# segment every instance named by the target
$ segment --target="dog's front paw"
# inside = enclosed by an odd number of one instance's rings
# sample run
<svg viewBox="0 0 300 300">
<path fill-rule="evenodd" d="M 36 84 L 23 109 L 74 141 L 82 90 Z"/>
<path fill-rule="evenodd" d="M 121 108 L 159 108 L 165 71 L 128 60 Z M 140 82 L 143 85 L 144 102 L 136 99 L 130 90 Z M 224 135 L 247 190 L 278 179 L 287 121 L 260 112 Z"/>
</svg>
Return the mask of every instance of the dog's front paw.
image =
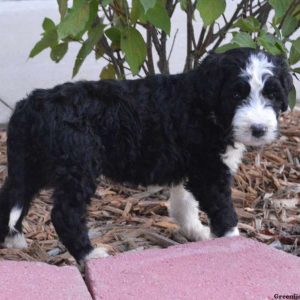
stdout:
<svg viewBox="0 0 300 300">
<path fill-rule="evenodd" d="M 6 237 L 2 245 L 3 247 L 8 248 L 13 248 L 22 249 L 27 248 L 27 243 L 25 238 L 23 234 L 21 233 L 16 233 L 16 234 L 9 236 Z"/>
<path fill-rule="evenodd" d="M 224 237 L 235 237 L 240 235 L 239 232 L 239 231 L 238 227 L 232 227 L 231 229 L 227 231 L 224 235 Z"/>
<path fill-rule="evenodd" d="M 190 226 L 185 226 L 181 228 L 181 231 L 189 240 L 194 241 L 199 241 L 208 240 L 212 239 L 212 235 L 209 227 L 207 226 L 202 225 L 200 221 Z"/>
<path fill-rule="evenodd" d="M 107 249 L 103 247 L 97 247 L 99 248 L 94 248 L 89 254 L 84 257 L 84 261 L 91 260 L 89 259 L 94 259 L 108 257 L 109 255 Z"/>
</svg>

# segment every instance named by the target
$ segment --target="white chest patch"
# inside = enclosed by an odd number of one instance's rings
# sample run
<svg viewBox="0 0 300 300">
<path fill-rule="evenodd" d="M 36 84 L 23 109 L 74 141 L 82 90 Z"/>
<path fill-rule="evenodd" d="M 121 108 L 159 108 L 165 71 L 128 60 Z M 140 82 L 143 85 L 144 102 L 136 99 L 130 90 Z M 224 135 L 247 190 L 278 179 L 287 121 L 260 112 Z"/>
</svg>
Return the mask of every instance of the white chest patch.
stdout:
<svg viewBox="0 0 300 300">
<path fill-rule="evenodd" d="M 230 145 L 229 146 L 228 145 L 225 153 L 221 155 L 222 160 L 225 165 L 227 165 L 233 175 L 237 170 L 241 161 L 243 154 L 246 148 L 245 148 L 244 144 L 235 142 L 234 147 Z"/>
</svg>

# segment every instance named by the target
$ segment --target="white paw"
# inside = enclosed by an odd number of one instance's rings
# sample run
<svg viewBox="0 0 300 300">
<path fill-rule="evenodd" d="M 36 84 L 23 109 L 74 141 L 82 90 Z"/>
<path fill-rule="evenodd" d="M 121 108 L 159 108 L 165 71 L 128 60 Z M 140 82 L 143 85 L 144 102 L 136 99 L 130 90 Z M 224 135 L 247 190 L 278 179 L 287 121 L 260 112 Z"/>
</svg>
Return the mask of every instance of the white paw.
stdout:
<svg viewBox="0 0 300 300">
<path fill-rule="evenodd" d="M 7 248 L 15 248 L 22 249 L 27 248 L 27 243 L 23 234 L 19 233 L 16 234 L 12 236 L 7 236 L 4 241 L 3 246 Z"/>
<path fill-rule="evenodd" d="M 107 248 L 101 247 L 97 247 L 99 248 L 94 248 L 86 257 L 85 255 L 84 261 L 88 261 L 86 260 L 101 258 L 108 257 L 109 255 L 106 249 Z"/>
<path fill-rule="evenodd" d="M 181 228 L 181 231 L 189 240 L 194 241 L 200 241 L 212 239 L 210 228 L 207 226 L 202 225 L 200 221 L 190 226 L 186 226 Z"/>
<path fill-rule="evenodd" d="M 228 231 L 225 233 L 224 237 L 235 237 L 240 235 L 239 232 L 238 227 L 234 227 L 232 228 Z"/>
</svg>

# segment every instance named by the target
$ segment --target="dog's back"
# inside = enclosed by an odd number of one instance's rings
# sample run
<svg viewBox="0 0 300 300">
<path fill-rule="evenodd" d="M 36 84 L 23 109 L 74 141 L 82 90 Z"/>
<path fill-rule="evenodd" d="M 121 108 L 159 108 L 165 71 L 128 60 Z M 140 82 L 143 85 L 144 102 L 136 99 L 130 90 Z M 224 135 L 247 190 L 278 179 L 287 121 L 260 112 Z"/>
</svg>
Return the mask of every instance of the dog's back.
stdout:
<svg viewBox="0 0 300 300">
<path fill-rule="evenodd" d="M 9 124 L 8 137 L 8 151 L 29 157 L 39 166 L 39 178 L 46 178 L 43 184 L 54 185 L 58 173 L 63 172 L 59 166 L 71 165 L 75 163 L 85 165 L 90 163 L 89 158 L 93 157 L 95 172 L 121 182 L 128 181 L 133 183 L 146 185 L 155 184 L 170 184 L 176 177 L 179 182 L 184 176 L 184 168 L 187 158 L 183 155 L 185 146 L 183 142 L 187 129 L 182 133 L 179 126 L 190 121 L 183 114 L 185 102 L 180 97 L 180 93 L 175 91 L 175 86 L 182 84 L 174 75 L 172 85 L 177 98 L 166 91 L 170 90 L 170 77 L 156 76 L 145 80 L 119 81 L 104 81 L 67 83 L 57 86 L 52 89 L 39 89 L 34 91 L 25 99 L 19 102 Z M 14 164 L 13 160 L 8 159 L 10 167 Z M 161 167 L 168 164 L 168 169 Z"/>
</svg>

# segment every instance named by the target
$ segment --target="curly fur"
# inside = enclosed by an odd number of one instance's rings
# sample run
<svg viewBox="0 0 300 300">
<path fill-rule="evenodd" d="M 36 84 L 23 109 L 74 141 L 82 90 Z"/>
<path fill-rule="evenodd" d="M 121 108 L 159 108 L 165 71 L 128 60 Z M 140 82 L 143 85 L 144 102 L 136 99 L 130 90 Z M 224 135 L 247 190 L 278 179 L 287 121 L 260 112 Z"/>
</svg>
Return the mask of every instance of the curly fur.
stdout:
<svg viewBox="0 0 300 300">
<path fill-rule="evenodd" d="M 185 182 L 185 187 L 199 203 L 201 208 L 208 214 L 213 235 L 223 236 L 237 225 L 237 217 L 232 205 L 230 188 L 232 176 L 230 168 L 222 159 L 228 147 L 232 149 L 235 142 L 241 142 L 235 138 L 232 121 L 235 114 L 244 104 L 249 94 L 249 78 L 241 75 L 242 69 L 251 72 L 251 68 L 245 68 L 250 56 L 258 53 L 250 49 L 230 50 L 224 54 L 211 54 L 194 70 L 188 73 L 168 76 L 156 75 L 144 79 L 119 81 L 107 80 L 91 82 L 87 81 L 63 84 L 50 89 L 39 89 L 34 91 L 25 99 L 18 103 L 9 123 L 8 132 L 8 176 L 0 193 L 0 243 L 7 237 L 22 232 L 21 223 L 29 208 L 31 199 L 41 188 L 48 187 L 54 188 L 53 196 L 54 206 L 51 217 L 58 235 L 71 254 L 79 261 L 85 258 L 93 249 L 89 240 L 85 223 L 86 207 L 95 190 L 97 176 L 102 175 L 119 182 L 128 182 L 145 186 L 153 185 L 172 186 Z M 291 82 L 287 67 L 282 58 L 264 54 L 272 66 L 272 74 L 267 75 L 274 79 L 272 83 L 277 92 L 276 97 L 268 100 L 268 104 L 278 117 L 280 109 L 285 110 L 287 106 L 287 95 Z M 9 230 L 9 215 L 15 207 L 22 208 L 18 220 L 14 220 L 15 233 Z M 236 89 L 241 96 L 237 100 Z M 243 80 L 243 86 L 236 85 Z"/>
</svg>

